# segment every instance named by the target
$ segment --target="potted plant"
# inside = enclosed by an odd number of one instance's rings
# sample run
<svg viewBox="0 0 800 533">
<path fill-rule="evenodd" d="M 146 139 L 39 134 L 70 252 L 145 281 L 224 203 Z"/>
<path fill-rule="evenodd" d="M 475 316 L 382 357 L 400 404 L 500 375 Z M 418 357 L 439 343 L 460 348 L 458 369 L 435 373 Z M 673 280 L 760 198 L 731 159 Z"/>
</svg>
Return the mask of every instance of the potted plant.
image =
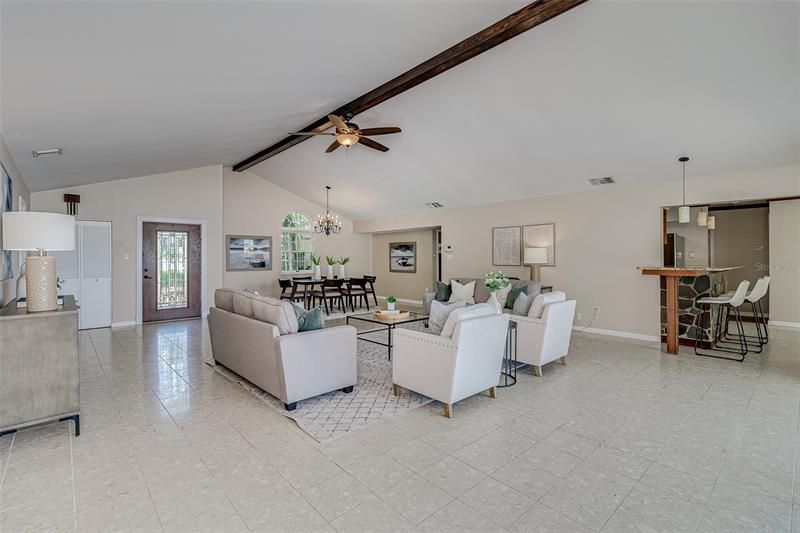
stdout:
<svg viewBox="0 0 800 533">
<path fill-rule="evenodd" d="M 490 290 L 490 298 L 486 301 L 488 303 L 496 308 L 498 313 L 502 313 L 502 307 L 496 295 L 497 291 L 502 289 L 509 285 L 510 281 L 501 271 L 495 272 L 493 271 L 486 274 L 484 282 L 486 287 Z"/>
<path fill-rule="evenodd" d="M 386 298 L 387 306 L 387 310 L 392 311 L 396 310 L 395 309 L 395 305 L 397 301 L 396 297 L 391 295 Z"/>
<path fill-rule="evenodd" d="M 349 264 L 350 258 L 348 257 L 341 257 L 337 262 L 339 266 L 338 271 L 339 269 L 339 274 L 338 274 L 340 278 L 345 278 L 346 276 L 346 271 L 345 266 L 348 262 Z"/>
<path fill-rule="evenodd" d="M 326 256 L 327 270 L 327 278 L 329 279 L 333 279 L 334 275 L 334 265 L 336 264 L 336 260 L 332 257 L 330 256 Z"/>
<path fill-rule="evenodd" d="M 321 275 L 320 268 L 320 264 L 321 256 L 316 256 L 311 253 L 310 260 L 312 265 L 313 275 L 313 279 L 320 279 Z"/>
</svg>

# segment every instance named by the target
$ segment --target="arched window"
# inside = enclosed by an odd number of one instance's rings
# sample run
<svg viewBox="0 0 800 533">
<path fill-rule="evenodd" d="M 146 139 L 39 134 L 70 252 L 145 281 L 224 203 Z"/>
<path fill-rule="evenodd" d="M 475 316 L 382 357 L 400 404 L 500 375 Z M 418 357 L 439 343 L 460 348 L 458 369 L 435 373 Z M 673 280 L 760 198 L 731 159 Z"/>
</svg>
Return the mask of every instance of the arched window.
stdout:
<svg viewBox="0 0 800 533">
<path fill-rule="evenodd" d="M 301 212 L 291 212 L 286 215 L 282 223 L 281 250 L 281 272 L 297 272 L 306 271 L 311 269 L 310 257 L 313 253 L 313 231 L 311 222 L 307 215 Z"/>
</svg>

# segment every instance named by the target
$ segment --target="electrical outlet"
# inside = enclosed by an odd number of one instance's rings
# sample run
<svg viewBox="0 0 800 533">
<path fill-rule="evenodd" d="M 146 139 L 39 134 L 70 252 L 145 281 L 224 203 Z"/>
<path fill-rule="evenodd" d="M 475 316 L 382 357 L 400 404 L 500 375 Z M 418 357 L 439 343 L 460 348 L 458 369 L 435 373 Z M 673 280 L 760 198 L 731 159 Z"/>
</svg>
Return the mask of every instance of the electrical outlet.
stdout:
<svg viewBox="0 0 800 533">
<path fill-rule="evenodd" d="M 582 313 L 578 312 L 580 313 L 577 313 L 577 319 L 578 321 L 582 321 Z"/>
</svg>

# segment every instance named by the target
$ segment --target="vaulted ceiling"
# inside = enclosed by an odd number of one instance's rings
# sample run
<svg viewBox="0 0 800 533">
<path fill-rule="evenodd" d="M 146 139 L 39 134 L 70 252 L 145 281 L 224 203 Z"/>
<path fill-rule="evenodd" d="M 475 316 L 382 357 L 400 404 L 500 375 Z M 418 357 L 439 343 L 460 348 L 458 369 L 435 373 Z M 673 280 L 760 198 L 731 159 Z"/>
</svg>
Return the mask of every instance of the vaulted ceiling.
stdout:
<svg viewBox="0 0 800 533">
<path fill-rule="evenodd" d="M 611 175 L 621 184 L 679 178 L 678 154 L 692 155 L 689 177 L 800 163 L 800 2 L 632 2 L 593 0 L 354 118 L 361 127 L 400 125 L 404 133 L 380 138 L 391 150 L 384 154 L 358 146 L 324 155 L 329 138 L 313 138 L 250 169 L 254 173 L 314 201 L 324 201 L 324 184 L 333 186 L 332 207 L 349 217 L 362 218 L 419 208 L 433 200 L 450 207 L 589 189 L 588 178 Z M 3 133 L 17 163 L 33 191 L 218 163 L 233 164 L 526 4 L 520 1 L 428 2 L 389 0 L 381 2 L 290 2 L 146 3 L 4 2 L 2 6 Z M 64 157 L 32 160 L 30 150 L 64 146 Z"/>
</svg>

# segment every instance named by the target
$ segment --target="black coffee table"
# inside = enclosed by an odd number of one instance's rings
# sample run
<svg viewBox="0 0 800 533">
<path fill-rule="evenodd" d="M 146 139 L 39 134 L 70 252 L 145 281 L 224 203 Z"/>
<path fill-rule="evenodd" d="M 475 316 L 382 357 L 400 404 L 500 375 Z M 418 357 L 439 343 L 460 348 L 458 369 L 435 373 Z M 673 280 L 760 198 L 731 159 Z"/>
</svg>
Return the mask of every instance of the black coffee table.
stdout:
<svg viewBox="0 0 800 533">
<path fill-rule="evenodd" d="M 399 325 L 407 324 L 424 321 L 428 319 L 429 315 L 410 311 L 407 317 L 394 320 L 379 319 L 371 312 L 349 315 L 346 318 L 347 325 L 350 325 L 351 320 L 365 322 L 379 326 L 368 330 L 358 332 L 357 336 L 362 340 L 387 347 L 389 360 L 391 360 L 393 347 L 393 331 Z M 365 338 L 364 335 L 385 331 L 387 331 L 388 343 L 381 342 L 373 339 Z"/>
</svg>

